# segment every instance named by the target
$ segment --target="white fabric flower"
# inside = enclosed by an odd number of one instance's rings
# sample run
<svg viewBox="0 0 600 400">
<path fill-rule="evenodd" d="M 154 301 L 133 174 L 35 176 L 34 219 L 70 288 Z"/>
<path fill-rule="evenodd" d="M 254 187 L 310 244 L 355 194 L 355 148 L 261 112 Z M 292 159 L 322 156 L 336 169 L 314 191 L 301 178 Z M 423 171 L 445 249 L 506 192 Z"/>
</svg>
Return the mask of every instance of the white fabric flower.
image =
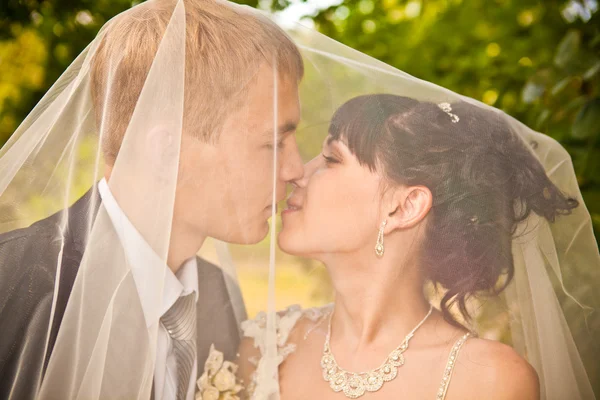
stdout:
<svg viewBox="0 0 600 400">
<path fill-rule="evenodd" d="M 243 388 L 238 382 L 236 374 L 238 366 L 230 361 L 224 361 L 224 356 L 222 352 L 216 350 L 213 344 L 211 346 L 208 357 L 205 363 L 205 368 L 203 374 L 197 381 L 197 385 L 199 390 L 196 395 L 196 400 L 240 400 L 238 394 Z"/>
</svg>

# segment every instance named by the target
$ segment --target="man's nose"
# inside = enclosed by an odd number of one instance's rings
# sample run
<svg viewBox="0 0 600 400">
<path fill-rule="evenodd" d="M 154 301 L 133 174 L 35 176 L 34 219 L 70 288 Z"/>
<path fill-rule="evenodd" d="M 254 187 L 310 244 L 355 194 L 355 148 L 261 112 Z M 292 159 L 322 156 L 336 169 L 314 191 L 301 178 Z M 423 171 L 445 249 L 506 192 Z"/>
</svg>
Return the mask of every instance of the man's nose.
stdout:
<svg viewBox="0 0 600 400">
<path fill-rule="evenodd" d="M 304 174 L 304 167 L 295 138 L 285 150 L 280 167 L 280 179 L 286 182 L 290 182 L 290 183 L 302 178 Z"/>
</svg>

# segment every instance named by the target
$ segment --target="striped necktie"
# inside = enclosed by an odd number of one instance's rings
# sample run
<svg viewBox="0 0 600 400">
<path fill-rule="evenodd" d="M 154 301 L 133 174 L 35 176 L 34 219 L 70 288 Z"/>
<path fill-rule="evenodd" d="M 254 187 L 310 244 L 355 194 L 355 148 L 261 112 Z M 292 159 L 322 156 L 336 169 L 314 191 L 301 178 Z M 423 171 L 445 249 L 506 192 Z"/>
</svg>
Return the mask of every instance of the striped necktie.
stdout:
<svg viewBox="0 0 600 400">
<path fill-rule="evenodd" d="M 173 340 L 173 351 L 176 359 L 177 367 L 177 400 L 185 400 L 189 386 L 192 370 L 196 356 L 196 302 L 195 293 L 180 297 L 170 309 L 162 316 L 161 321 L 170 336 Z"/>
</svg>

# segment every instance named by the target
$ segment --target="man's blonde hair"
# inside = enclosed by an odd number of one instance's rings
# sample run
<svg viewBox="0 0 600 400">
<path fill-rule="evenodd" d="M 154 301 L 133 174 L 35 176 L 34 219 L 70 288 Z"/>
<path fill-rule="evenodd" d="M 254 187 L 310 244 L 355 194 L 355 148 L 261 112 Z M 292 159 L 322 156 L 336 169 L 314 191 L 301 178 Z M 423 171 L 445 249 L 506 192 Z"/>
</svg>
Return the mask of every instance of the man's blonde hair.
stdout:
<svg viewBox="0 0 600 400">
<path fill-rule="evenodd" d="M 289 37 L 273 22 L 254 11 L 229 3 L 216 0 L 184 0 L 186 15 L 186 56 L 183 130 L 205 140 L 210 140 L 215 137 L 226 116 L 239 107 L 240 100 L 262 64 L 273 66 L 275 61 L 279 76 L 298 81 L 302 78 L 304 71 L 301 55 Z M 107 25 L 91 63 L 91 91 L 97 119 L 104 134 L 102 144 L 107 162 L 114 163 L 146 78 L 174 10 L 176 0 L 150 0 L 118 16 Z"/>
</svg>

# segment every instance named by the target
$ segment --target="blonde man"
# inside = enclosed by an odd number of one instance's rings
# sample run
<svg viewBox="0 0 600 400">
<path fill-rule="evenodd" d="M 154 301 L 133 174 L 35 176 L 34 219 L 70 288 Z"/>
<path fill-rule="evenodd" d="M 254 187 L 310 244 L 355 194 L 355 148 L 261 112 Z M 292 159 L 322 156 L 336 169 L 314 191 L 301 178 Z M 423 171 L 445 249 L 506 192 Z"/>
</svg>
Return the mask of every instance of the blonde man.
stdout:
<svg viewBox="0 0 600 400">
<path fill-rule="evenodd" d="M 245 244 L 257 243 L 266 236 L 274 196 L 278 202 L 285 196 L 285 184 L 301 178 L 303 169 L 294 134 L 300 117 L 298 87 L 304 71 L 301 56 L 289 38 L 272 22 L 244 8 L 213 0 L 185 0 L 185 73 L 181 146 L 168 255 L 165 265 L 165 292 L 176 295 L 165 297 L 160 307 L 164 312 L 159 326 L 151 397 L 157 400 L 193 399 L 195 385 L 213 343 L 230 359 L 234 359 L 239 342 L 238 320 L 227 286 L 229 278 L 217 267 L 195 256 L 205 239 L 211 237 L 227 242 Z M 0 235 L 0 272 L 19 271 L 0 283 L 0 290 L 10 298 L 0 296 L 0 398 L 27 399 L 37 397 L 36 377 L 44 374 L 53 351 L 85 250 L 85 240 L 90 228 L 89 214 L 96 213 L 100 203 L 115 226 L 124 224 L 125 236 L 143 244 L 131 250 L 131 241 L 122 240 L 123 249 L 134 255 L 129 261 L 137 288 L 145 288 L 147 265 L 136 265 L 152 259 L 151 247 L 143 245 L 145 238 L 136 231 L 136 221 L 128 221 L 136 206 L 114 194 L 109 184 L 140 97 L 148 84 L 148 77 L 173 15 L 175 0 L 151 0 L 120 15 L 107 24 L 90 50 L 92 55 L 86 77 L 105 164 L 104 178 L 70 207 L 28 227 Z M 195 332 L 193 364 L 185 366 L 165 317 L 180 299 L 192 295 L 199 324 Z M 67 219 L 63 249 L 53 246 L 56 226 Z M 61 262 L 58 294 L 53 294 L 58 258 Z M 277 183 L 273 189 L 273 150 L 278 152 L 276 170 Z M 147 133 L 158 137 L 149 143 L 162 143 L 161 129 Z M 142 289 L 138 289 L 142 311 L 148 307 Z M 147 163 L 157 163 L 162 149 L 157 149 L 157 159 L 149 159 Z M 51 328 L 49 334 L 43 327 L 49 320 Z M 278 131 L 277 143 L 273 142 L 275 126 Z"/>
</svg>

